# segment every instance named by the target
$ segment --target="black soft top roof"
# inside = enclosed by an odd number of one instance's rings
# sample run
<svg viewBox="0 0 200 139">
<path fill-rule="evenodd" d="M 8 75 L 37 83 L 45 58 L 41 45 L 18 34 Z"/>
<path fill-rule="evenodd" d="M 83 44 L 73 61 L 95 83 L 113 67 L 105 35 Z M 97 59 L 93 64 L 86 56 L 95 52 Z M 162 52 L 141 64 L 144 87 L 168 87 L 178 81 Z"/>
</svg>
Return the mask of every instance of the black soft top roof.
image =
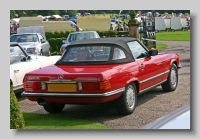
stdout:
<svg viewBox="0 0 200 139">
<path fill-rule="evenodd" d="M 128 52 L 130 51 L 128 47 L 127 43 L 133 41 L 137 41 L 135 40 L 140 41 L 136 38 L 130 37 L 110 37 L 108 38 L 97 38 L 82 40 L 72 42 L 68 47 L 76 45 L 88 45 L 93 44 L 91 45 L 95 44 L 93 45 L 98 44 L 96 45 L 101 44 L 111 44 L 118 45 L 124 48 Z"/>
<path fill-rule="evenodd" d="M 108 38 L 96 38 L 84 40 L 76 41 L 71 44 L 72 45 L 76 45 L 91 44 L 115 44 L 119 45 L 123 47 L 125 45 L 127 45 L 127 42 L 138 40 L 137 38 L 129 37 L 110 37 Z"/>
<path fill-rule="evenodd" d="M 126 59 L 113 60 L 109 60 L 105 62 L 99 62 L 99 64 L 102 63 L 102 64 L 119 63 L 129 62 L 134 61 L 134 59 L 130 50 L 127 43 L 133 41 L 138 41 L 141 45 L 145 46 L 136 38 L 130 37 L 111 37 L 107 38 L 97 38 L 82 40 L 72 42 L 71 44 L 67 46 L 68 50 L 66 51 L 65 52 L 62 57 L 64 57 L 67 52 L 71 47 L 91 45 L 104 45 L 102 44 L 109 45 L 116 45 L 123 48 L 125 50 L 124 52 L 126 55 Z M 58 61 L 57 61 L 56 65 L 64 64 L 68 63 L 66 62 L 62 63 L 62 58 Z M 80 64 L 84 64 L 83 62 L 79 62 Z M 74 63 L 68 62 L 69 64 L 73 64 Z M 111 52 L 111 55 L 113 55 L 113 52 Z M 96 64 L 96 62 L 92 62 L 95 64 Z M 91 61 L 90 63 L 92 63 Z M 77 64 L 76 62 L 75 64 Z"/>
</svg>

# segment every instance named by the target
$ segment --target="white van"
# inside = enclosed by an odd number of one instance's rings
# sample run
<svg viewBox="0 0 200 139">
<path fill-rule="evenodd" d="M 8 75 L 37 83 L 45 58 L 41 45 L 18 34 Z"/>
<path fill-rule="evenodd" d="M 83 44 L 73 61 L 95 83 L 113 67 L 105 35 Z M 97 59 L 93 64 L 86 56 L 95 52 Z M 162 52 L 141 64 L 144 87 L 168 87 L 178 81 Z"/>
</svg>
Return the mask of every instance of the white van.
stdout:
<svg viewBox="0 0 200 139">
<path fill-rule="evenodd" d="M 26 27 L 18 27 L 17 30 L 17 34 L 28 33 L 38 33 L 42 34 L 43 38 L 44 36 L 46 40 L 46 38 L 44 28 L 43 26 L 28 26 Z"/>
</svg>

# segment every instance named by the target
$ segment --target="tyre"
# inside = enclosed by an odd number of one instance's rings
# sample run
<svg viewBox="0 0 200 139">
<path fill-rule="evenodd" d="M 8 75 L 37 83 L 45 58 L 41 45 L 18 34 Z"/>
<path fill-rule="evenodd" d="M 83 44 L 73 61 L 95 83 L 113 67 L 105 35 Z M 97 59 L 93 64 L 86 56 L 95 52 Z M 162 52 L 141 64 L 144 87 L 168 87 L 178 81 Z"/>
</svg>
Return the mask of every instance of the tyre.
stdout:
<svg viewBox="0 0 200 139">
<path fill-rule="evenodd" d="M 137 90 L 135 86 L 135 84 L 131 83 L 132 84 L 128 84 L 125 89 L 125 91 L 115 102 L 116 109 L 119 114 L 123 115 L 127 115 L 133 113 L 134 110 L 136 106 L 137 98 Z"/>
<path fill-rule="evenodd" d="M 49 56 L 51 56 L 51 52 L 49 50 L 48 55 Z"/>
<path fill-rule="evenodd" d="M 58 103 L 49 103 L 43 106 L 46 111 L 50 113 L 60 113 L 63 109 L 65 105 L 66 104 Z"/>
<path fill-rule="evenodd" d="M 40 55 L 41 56 L 43 56 L 43 52 L 41 48 Z"/>
<path fill-rule="evenodd" d="M 172 64 L 171 67 L 168 77 L 166 82 L 165 82 L 161 85 L 163 90 L 167 92 L 173 91 L 177 88 L 178 82 L 178 73 L 177 66 L 174 64 Z"/>
</svg>

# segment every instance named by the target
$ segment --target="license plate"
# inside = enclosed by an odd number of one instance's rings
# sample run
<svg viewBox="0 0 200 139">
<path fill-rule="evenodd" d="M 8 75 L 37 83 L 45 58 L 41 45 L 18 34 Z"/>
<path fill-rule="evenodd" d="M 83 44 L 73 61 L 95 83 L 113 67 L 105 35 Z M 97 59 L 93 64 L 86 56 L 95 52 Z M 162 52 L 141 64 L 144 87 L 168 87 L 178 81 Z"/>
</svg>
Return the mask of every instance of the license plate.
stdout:
<svg viewBox="0 0 200 139">
<path fill-rule="evenodd" d="M 77 87 L 76 84 L 48 84 L 48 91 L 51 92 L 76 92 L 77 91 Z"/>
</svg>

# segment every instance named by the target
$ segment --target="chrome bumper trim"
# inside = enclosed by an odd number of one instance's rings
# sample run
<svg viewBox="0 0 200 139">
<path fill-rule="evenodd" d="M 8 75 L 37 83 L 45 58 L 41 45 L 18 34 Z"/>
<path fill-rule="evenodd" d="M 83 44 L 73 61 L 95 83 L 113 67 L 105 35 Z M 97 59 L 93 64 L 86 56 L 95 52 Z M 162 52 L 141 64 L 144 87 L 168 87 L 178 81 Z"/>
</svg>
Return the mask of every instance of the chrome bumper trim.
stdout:
<svg viewBox="0 0 200 139">
<path fill-rule="evenodd" d="M 84 98 L 97 98 L 106 97 L 110 96 L 115 95 L 124 91 L 125 91 L 125 87 L 112 91 L 101 94 L 80 94 L 72 93 L 74 94 L 70 93 L 66 94 L 62 93 L 36 93 L 38 92 L 34 93 L 29 93 L 24 91 L 21 95 L 23 96 L 30 97 L 59 97 L 63 98 L 66 97 L 81 98 L 79 97 Z"/>
<path fill-rule="evenodd" d="M 162 73 L 149 78 L 141 81 L 139 82 L 140 84 L 148 81 L 163 75 L 167 73 L 169 73 L 170 70 L 168 70 Z"/>
<path fill-rule="evenodd" d="M 21 89 L 23 89 L 23 84 L 20 84 L 13 86 L 13 91 Z"/>
<path fill-rule="evenodd" d="M 166 80 L 168 79 L 164 80 L 161 82 L 147 88 L 140 91 L 139 94 L 141 94 L 149 90 L 150 90 L 155 87 L 158 86 L 166 81 L 168 81 Z"/>
</svg>

